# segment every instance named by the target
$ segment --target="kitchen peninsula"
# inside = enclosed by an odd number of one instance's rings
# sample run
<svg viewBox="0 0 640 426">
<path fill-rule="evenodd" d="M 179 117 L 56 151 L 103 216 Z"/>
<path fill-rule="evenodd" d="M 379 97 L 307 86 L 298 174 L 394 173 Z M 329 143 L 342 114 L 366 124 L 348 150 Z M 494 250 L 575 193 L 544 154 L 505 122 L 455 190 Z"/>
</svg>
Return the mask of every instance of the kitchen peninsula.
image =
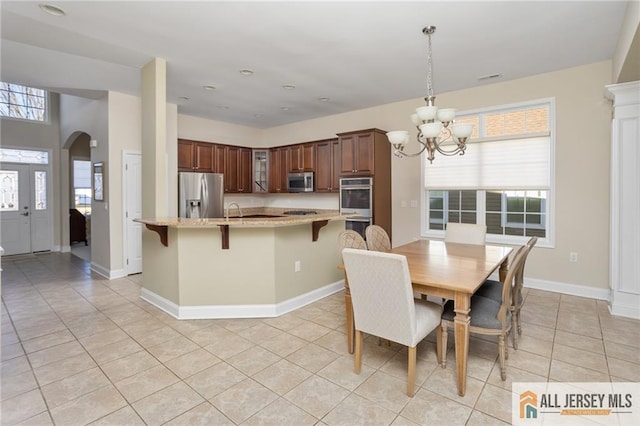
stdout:
<svg viewBox="0 0 640 426">
<path fill-rule="evenodd" d="M 292 211 L 276 208 L 243 208 L 242 218 L 236 210 L 230 218 L 193 219 L 177 218 L 140 219 L 135 221 L 145 224 L 149 231 L 143 232 L 143 279 L 141 297 L 179 319 L 273 317 L 293 310 L 343 289 L 343 274 L 335 268 L 341 263 L 337 243 L 339 233 L 344 229 L 346 216 L 341 216 L 337 210 Z"/>
</svg>

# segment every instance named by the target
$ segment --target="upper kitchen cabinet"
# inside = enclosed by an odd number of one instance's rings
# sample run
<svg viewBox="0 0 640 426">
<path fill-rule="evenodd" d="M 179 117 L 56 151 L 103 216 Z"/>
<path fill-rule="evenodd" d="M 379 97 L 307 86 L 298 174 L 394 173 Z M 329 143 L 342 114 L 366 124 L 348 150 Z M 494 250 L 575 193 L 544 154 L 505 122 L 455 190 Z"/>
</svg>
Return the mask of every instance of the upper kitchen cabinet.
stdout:
<svg viewBox="0 0 640 426">
<path fill-rule="evenodd" d="M 375 175 L 377 163 L 390 164 L 391 148 L 384 131 L 377 129 L 363 130 L 338 134 L 340 143 L 341 165 L 341 176 L 371 176 Z"/>
<path fill-rule="evenodd" d="M 289 147 L 280 147 L 278 148 L 272 148 L 269 152 L 269 192 L 276 193 L 284 193 L 288 192 L 287 187 L 287 176 L 289 168 Z"/>
<path fill-rule="evenodd" d="M 253 150 L 253 151 L 253 193 L 265 193 L 269 191 L 269 150 Z"/>
<path fill-rule="evenodd" d="M 338 139 L 332 139 L 330 140 L 315 142 L 316 148 L 316 169 L 315 176 L 316 192 L 339 192 L 339 180 L 341 172 L 340 161 L 341 157 L 340 148 L 340 143 Z"/>
<path fill-rule="evenodd" d="M 313 143 L 306 143 L 304 144 L 293 145 L 289 147 L 289 171 L 294 173 L 297 172 L 311 172 L 315 171 L 316 163 L 316 145 Z"/>
<path fill-rule="evenodd" d="M 181 171 L 206 172 L 213 172 L 213 144 L 209 143 L 193 141 L 192 140 L 178 139 L 178 170 Z"/>
<path fill-rule="evenodd" d="M 224 177 L 225 192 L 232 193 L 252 193 L 252 149 L 235 146 L 226 146 L 226 155 Z"/>
</svg>

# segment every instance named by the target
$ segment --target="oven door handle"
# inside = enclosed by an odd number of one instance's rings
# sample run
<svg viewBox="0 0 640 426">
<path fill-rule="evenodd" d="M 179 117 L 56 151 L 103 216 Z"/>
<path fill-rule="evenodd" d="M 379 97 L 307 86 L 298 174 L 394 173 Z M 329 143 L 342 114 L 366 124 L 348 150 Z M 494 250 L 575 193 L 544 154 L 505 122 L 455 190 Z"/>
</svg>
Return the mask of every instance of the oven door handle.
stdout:
<svg viewBox="0 0 640 426">
<path fill-rule="evenodd" d="M 350 218 L 346 219 L 346 221 L 357 222 L 370 222 L 371 220 L 372 219 L 367 217 L 365 218 Z"/>
</svg>

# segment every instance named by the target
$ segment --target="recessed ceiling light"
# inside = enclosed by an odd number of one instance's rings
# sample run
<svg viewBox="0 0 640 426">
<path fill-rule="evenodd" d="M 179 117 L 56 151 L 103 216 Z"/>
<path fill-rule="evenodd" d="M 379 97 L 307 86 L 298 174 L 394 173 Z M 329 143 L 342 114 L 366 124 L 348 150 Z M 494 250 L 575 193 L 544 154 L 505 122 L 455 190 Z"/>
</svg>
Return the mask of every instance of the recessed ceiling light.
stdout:
<svg viewBox="0 0 640 426">
<path fill-rule="evenodd" d="M 244 69 L 239 71 L 242 75 L 249 76 L 253 75 L 254 72 L 251 70 L 247 69 Z"/>
<path fill-rule="evenodd" d="M 219 109 L 224 110 L 228 110 L 229 108 L 230 107 L 226 105 L 225 105 L 218 106 Z"/>
<path fill-rule="evenodd" d="M 318 100 L 323 102 L 327 102 L 331 99 L 328 97 L 321 97 L 319 98 L 318 99 Z"/>
<path fill-rule="evenodd" d="M 39 4 L 39 7 L 45 12 L 51 15 L 58 16 L 65 16 L 66 14 L 63 10 L 55 6 L 48 4 Z"/>
<path fill-rule="evenodd" d="M 256 118 L 260 118 L 264 115 L 257 113 L 259 114 L 254 114 L 255 119 Z"/>
<path fill-rule="evenodd" d="M 281 107 L 281 110 L 285 111 L 289 111 L 290 109 L 290 107 L 288 107 L 284 106 L 286 107 Z"/>
<path fill-rule="evenodd" d="M 287 84 L 285 85 L 283 85 L 282 88 L 286 90 L 292 90 L 296 88 L 296 86 L 295 85 Z"/>
<path fill-rule="evenodd" d="M 210 85 L 206 85 L 202 87 L 206 90 L 214 90 L 217 88 L 214 86 Z"/>
</svg>

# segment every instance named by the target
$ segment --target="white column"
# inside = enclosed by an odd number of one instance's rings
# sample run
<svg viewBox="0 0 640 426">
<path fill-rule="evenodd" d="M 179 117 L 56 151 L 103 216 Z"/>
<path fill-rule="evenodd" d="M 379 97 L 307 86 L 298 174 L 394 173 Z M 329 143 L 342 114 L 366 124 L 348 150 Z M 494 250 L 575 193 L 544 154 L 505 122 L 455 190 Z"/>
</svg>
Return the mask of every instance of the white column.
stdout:
<svg viewBox="0 0 640 426">
<path fill-rule="evenodd" d="M 607 95 L 614 101 L 614 115 L 612 123 L 611 154 L 610 271 L 610 283 L 611 293 L 609 307 L 612 314 L 640 319 L 640 81 L 607 86 Z"/>
</svg>

